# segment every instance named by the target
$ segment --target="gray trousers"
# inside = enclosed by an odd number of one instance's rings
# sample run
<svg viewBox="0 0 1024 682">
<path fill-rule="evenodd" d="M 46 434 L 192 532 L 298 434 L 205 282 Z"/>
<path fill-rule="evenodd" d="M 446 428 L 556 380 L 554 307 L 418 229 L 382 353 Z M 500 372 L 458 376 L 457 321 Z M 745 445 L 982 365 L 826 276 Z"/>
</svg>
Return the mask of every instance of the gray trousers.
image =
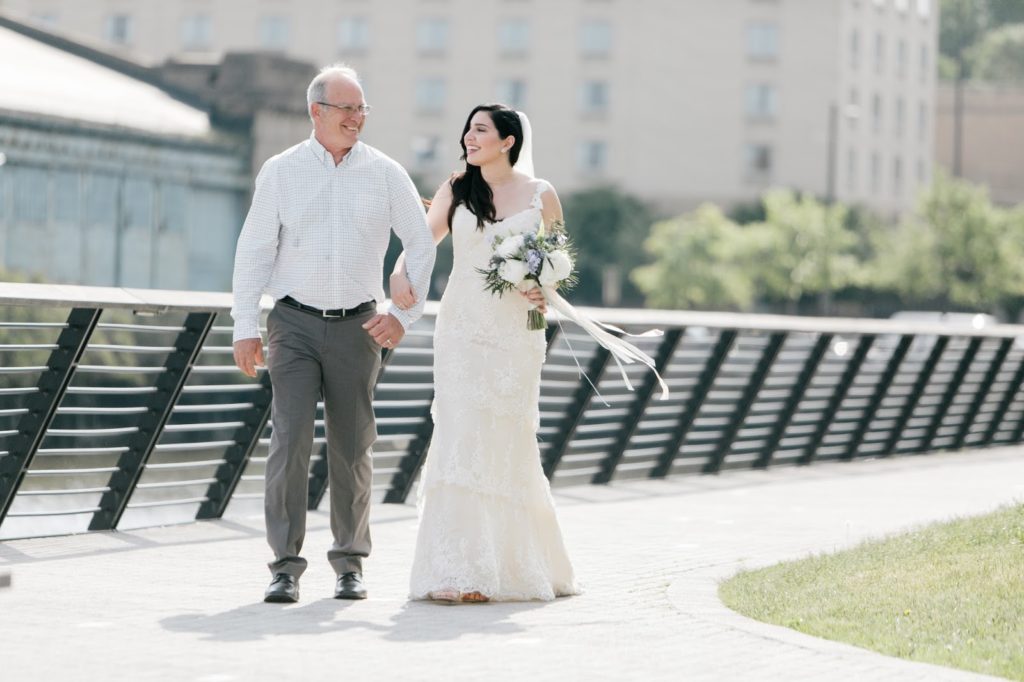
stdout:
<svg viewBox="0 0 1024 682">
<path fill-rule="evenodd" d="M 372 448 L 377 436 L 371 398 L 381 360 L 380 348 L 361 326 L 374 315 L 373 311 L 345 318 L 326 319 L 277 303 L 268 317 L 269 354 L 267 359 L 273 390 L 271 440 L 265 475 L 265 514 L 268 542 L 276 558 L 269 565 L 272 573 L 284 572 L 299 578 L 308 564 L 300 555 L 305 534 L 310 461 L 312 452 L 317 401 L 323 397 L 329 474 L 330 522 L 334 541 L 327 558 L 337 574 L 361 570 L 361 560 L 370 553 L 369 513 L 372 470 Z"/>
</svg>

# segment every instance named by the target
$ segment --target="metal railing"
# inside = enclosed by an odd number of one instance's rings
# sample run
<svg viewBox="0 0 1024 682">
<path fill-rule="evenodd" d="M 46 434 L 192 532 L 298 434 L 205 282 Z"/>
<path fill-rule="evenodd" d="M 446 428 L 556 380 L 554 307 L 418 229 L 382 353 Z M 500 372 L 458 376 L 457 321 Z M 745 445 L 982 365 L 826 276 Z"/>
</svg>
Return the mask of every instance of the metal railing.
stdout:
<svg viewBox="0 0 1024 682">
<path fill-rule="evenodd" d="M 1024 327 L 1003 325 L 979 329 L 890 321 L 633 310 L 589 310 L 590 315 L 637 332 L 657 326 L 665 335 L 634 340 L 653 357 L 672 394 L 662 402 L 652 375 L 642 366 L 626 366 L 634 391 L 629 391 L 607 353 L 576 328 L 553 321 L 548 330 L 548 358 L 542 371 L 540 441 L 543 470 L 556 485 L 723 470 L 1020 443 L 1023 435 Z M 250 381 L 233 366 L 228 294 L 2 283 L 0 301 L 0 538 L 221 517 L 230 503 L 261 499 L 272 389 L 266 371 Z M 432 330 L 436 304 L 428 304 L 427 313 L 384 363 L 374 403 L 380 437 L 375 449 L 373 486 L 377 500 L 403 503 L 411 494 L 431 438 Z M 309 485 L 309 508 L 319 506 L 327 485 L 322 414 L 318 414 Z"/>
</svg>

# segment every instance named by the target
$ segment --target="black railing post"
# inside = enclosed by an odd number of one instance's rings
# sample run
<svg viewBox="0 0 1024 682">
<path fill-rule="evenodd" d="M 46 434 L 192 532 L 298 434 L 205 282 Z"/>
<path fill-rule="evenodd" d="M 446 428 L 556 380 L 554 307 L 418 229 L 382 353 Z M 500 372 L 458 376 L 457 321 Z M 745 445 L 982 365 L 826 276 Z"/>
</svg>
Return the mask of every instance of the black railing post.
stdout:
<svg viewBox="0 0 1024 682">
<path fill-rule="evenodd" d="M 647 372 L 642 384 L 637 390 L 627 415 L 606 457 L 601 464 L 601 470 L 593 477 L 592 482 L 596 484 L 602 484 L 610 482 L 618 465 L 650 402 L 655 390 L 658 386 L 658 382 L 653 372 Z M 684 328 L 675 328 L 667 331 L 656 352 L 655 368 L 659 374 L 663 374 L 684 333 Z"/>
<path fill-rule="evenodd" d="M 586 376 L 582 378 L 576 390 L 549 448 L 545 454 L 543 465 L 544 472 L 548 479 L 552 479 L 572 439 L 595 392 L 611 356 L 611 352 L 599 345 L 586 369 Z"/>
<path fill-rule="evenodd" d="M 19 419 L 16 436 L 7 455 L 0 458 L 0 524 L 7 515 L 16 493 L 40 446 L 70 383 L 75 370 L 103 311 L 91 308 L 74 308 L 69 314 L 66 325 L 59 335 L 56 344 L 47 361 L 47 368 L 38 379 L 36 391 L 26 401 L 27 412 Z"/>
<path fill-rule="evenodd" d="M 1000 371 L 1014 342 L 1010 337 L 1002 340 L 968 409 L 964 416 L 953 443 L 953 449 L 959 449 L 963 446 L 970 429 L 974 422 L 984 400 Z"/>
<path fill-rule="evenodd" d="M 622 460 L 630 441 L 637 429 L 658 384 L 653 372 L 648 372 L 637 391 L 622 427 L 615 436 L 615 442 L 611 446 L 607 456 L 601 463 L 601 470 L 595 474 L 592 483 L 607 483 L 615 473 L 615 469 Z M 664 374 L 683 336 L 684 330 L 679 328 L 669 330 L 655 352 L 654 367 L 658 374 Z"/>
<path fill-rule="evenodd" d="M 718 339 L 709 356 L 689 397 L 677 423 L 656 465 L 650 473 L 650 477 L 663 477 L 667 476 L 685 438 L 708 394 L 738 335 L 737 330 L 721 330 Z"/>
<path fill-rule="evenodd" d="M 769 373 L 786 339 L 787 333 L 772 333 L 755 368 L 751 374 L 741 396 L 740 400 L 733 411 L 728 423 L 703 469 L 704 473 L 717 473 L 721 468 L 722 464 L 734 441 Z"/>
<path fill-rule="evenodd" d="M 859 340 L 856 350 L 845 368 L 838 384 L 830 397 L 822 414 L 817 428 L 804 449 L 797 463 L 805 465 L 812 463 L 817 455 L 817 451 L 834 419 L 840 407 L 855 379 L 875 339 L 875 335 L 862 335 Z"/>
<path fill-rule="evenodd" d="M 415 436 L 410 443 L 406 453 L 399 462 L 398 470 L 394 475 L 383 501 L 387 503 L 404 504 L 411 491 L 413 483 L 425 460 L 430 444 L 434 428 L 434 424 L 431 414 L 430 415 L 432 400 L 422 417 L 423 421 Z"/>
<path fill-rule="evenodd" d="M 913 341 L 913 335 L 902 335 L 900 340 L 877 383 L 858 423 L 848 440 L 846 449 L 842 456 L 842 460 L 850 460 L 855 456 L 873 419 L 885 397 Z"/>
<path fill-rule="evenodd" d="M 991 445 L 1000 426 L 1004 421 L 1010 406 L 1016 397 L 1024 381 L 1024 355 L 1021 360 L 1013 377 L 1010 381 L 1002 398 L 987 429 L 983 440 L 979 445 L 987 446 Z M 1019 435 L 1010 442 L 1018 442 Z M 1024 414 L 1019 422 L 1024 425 Z"/>
<path fill-rule="evenodd" d="M 160 374 L 156 382 L 157 392 L 150 398 L 147 412 L 139 418 L 139 431 L 128 442 L 128 450 L 121 455 L 117 464 L 118 470 L 112 474 L 108 484 L 108 491 L 104 493 L 89 526 L 89 530 L 107 530 L 116 528 L 123 514 L 147 463 L 156 446 L 203 344 L 214 322 L 216 313 L 196 313 L 188 314 L 183 329 L 174 342 L 174 350 L 168 355 L 164 364 L 164 372 Z"/>
<path fill-rule="evenodd" d="M 936 341 L 911 390 L 890 433 L 889 437 L 881 453 L 884 457 L 893 454 L 907 423 L 911 417 L 926 389 L 937 365 L 949 342 L 949 336 L 939 336 Z"/>
<path fill-rule="evenodd" d="M 206 501 L 201 504 L 196 516 L 198 520 L 219 518 L 223 515 L 232 496 L 264 431 L 270 414 L 272 401 L 272 389 L 269 371 L 263 371 L 259 378 L 259 389 L 252 401 L 252 405 L 242 417 L 243 425 L 236 430 L 233 436 L 234 445 L 229 446 L 225 454 L 224 462 L 220 464 L 214 475 L 215 481 L 209 485 L 206 495 Z"/>
<path fill-rule="evenodd" d="M 786 431 L 815 374 L 820 363 L 831 344 L 834 335 L 827 333 L 822 333 L 818 337 L 797 377 L 784 405 L 765 443 L 762 453 L 753 466 L 759 468 L 766 468 L 771 464 L 774 454 Z"/>
<path fill-rule="evenodd" d="M 921 451 L 930 451 L 943 421 L 979 349 L 983 339 L 979 337 L 973 337 L 969 343 L 961 359 L 953 376 L 948 384 L 941 400 L 937 406 L 927 430 L 926 435 L 921 447 Z"/>
</svg>

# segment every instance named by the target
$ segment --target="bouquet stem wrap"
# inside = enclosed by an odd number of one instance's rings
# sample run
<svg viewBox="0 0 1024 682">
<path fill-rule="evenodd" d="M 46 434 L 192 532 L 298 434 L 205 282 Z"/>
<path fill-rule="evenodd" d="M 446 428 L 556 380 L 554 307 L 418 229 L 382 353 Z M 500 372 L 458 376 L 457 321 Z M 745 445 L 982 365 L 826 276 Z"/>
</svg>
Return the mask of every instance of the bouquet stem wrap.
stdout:
<svg viewBox="0 0 1024 682">
<path fill-rule="evenodd" d="M 545 287 L 542 290 L 549 305 L 562 316 L 574 322 L 587 332 L 598 344 L 609 351 L 616 364 L 627 387 L 630 391 L 634 389 L 623 367 L 623 363 L 629 364 L 639 362 L 649 367 L 656 377 L 661 389 L 660 399 L 665 401 L 669 396 L 668 386 L 657 371 L 654 359 L 632 344 L 618 337 L 606 330 L 633 337 L 662 336 L 661 330 L 651 330 L 638 335 L 628 334 L 619 328 L 592 320 L 578 311 L 556 291 Z"/>
</svg>

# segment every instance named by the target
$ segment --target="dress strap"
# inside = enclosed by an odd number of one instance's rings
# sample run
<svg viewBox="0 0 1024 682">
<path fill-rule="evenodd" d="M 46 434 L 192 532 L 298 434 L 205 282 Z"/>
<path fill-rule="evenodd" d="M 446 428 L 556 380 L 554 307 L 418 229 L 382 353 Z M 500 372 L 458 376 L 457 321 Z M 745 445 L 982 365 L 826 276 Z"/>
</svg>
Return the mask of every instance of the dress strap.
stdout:
<svg viewBox="0 0 1024 682">
<path fill-rule="evenodd" d="M 543 204 L 541 195 L 550 188 L 550 184 L 545 179 L 537 179 L 537 186 L 531 202 L 531 207 L 540 209 L 543 208 Z"/>
</svg>

